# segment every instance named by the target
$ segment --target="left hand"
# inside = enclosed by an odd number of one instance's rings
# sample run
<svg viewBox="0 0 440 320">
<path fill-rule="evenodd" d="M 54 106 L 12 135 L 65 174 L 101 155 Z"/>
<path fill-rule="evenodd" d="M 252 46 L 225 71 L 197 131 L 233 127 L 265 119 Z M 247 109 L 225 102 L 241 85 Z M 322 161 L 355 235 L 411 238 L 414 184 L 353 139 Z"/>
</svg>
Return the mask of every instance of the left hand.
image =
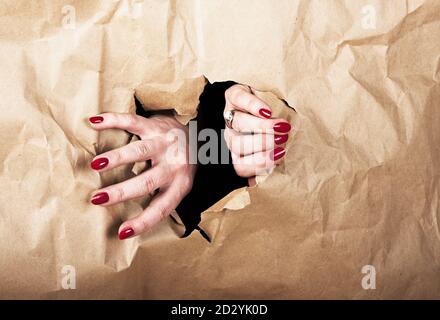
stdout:
<svg viewBox="0 0 440 320">
<path fill-rule="evenodd" d="M 125 130 L 138 136 L 141 140 L 133 142 L 127 145 L 104 153 L 95 157 L 91 163 L 91 168 L 99 172 L 106 171 L 125 164 L 151 160 L 153 166 L 137 176 L 123 182 L 97 190 L 91 198 L 91 202 L 96 205 L 108 206 L 135 198 L 146 196 L 158 189 L 160 190 L 143 213 L 136 217 L 123 223 L 119 229 L 119 240 L 138 235 L 151 228 L 171 213 L 191 189 L 196 169 L 196 165 L 189 164 L 188 147 L 188 128 L 179 123 L 174 117 L 161 115 L 145 118 L 137 115 L 114 113 L 104 113 L 89 119 L 91 125 L 95 130 L 116 129 Z M 176 138 L 176 131 L 179 139 L 172 141 L 167 136 Z M 172 135 L 168 135 L 172 129 Z M 184 141 L 182 146 L 182 136 Z"/>
<path fill-rule="evenodd" d="M 234 111 L 232 124 L 232 128 L 226 127 L 224 133 L 226 143 L 230 151 L 235 171 L 239 176 L 247 178 L 250 186 L 256 185 L 256 175 L 266 172 L 275 166 L 280 163 L 286 152 L 285 145 L 288 139 L 291 126 L 287 120 L 276 118 L 272 118 L 272 111 L 270 107 L 253 93 L 250 87 L 240 84 L 236 84 L 228 89 L 225 93 L 226 102 L 224 111 Z"/>
</svg>

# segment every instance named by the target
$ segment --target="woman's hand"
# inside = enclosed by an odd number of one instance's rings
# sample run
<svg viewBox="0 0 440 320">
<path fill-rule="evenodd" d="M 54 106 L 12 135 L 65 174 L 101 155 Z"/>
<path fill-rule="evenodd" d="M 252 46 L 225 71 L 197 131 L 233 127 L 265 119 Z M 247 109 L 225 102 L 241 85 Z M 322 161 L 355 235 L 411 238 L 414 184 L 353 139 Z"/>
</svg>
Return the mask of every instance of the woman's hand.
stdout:
<svg viewBox="0 0 440 320">
<path fill-rule="evenodd" d="M 280 119 L 271 119 L 272 112 L 269 106 L 263 101 L 254 95 L 249 87 L 239 84 L 231 87 L 225 93 L 226 102 L 225 111 L 233 110 L 234 114 L 232 125 L 232 129 L 227 127 L 224 134 L 226 142 L 231 153 L 235 170 L 239 176 L 249 178 L 249 185 L 255 184 L 255 176 L 269 170 L 277 164 L 285 154 L 285 150 L 283 146 L 288 139 L 288 134 L 291 129 L 290 125 L 286 120 Z"/>
<path fill-rule="evenodd" d="M 95 130 L 116 129 L 125 130 L 138 136 L 142 139 L 119 148 L 109 151 L 95 157 L 91 163 L 92 169 L 100 172 L 110 170 L 116 167 L 126 164 L 151 160 L 152 167 L 137 176 L 123 182 L 97 190 L 91 198 L 91 202 L 96 205 L 108 206 L 135 198 L 146 196 L 156 190 L 160 189 L 143 213 L 135 218 L 124 222 L 119 229 L 119 239 L 125 239 L 148 230 L 171 213 L 191 189 L 196 169 L 196 165 L 189 164 L 188 147 L 188 128 L 182 125 L 173 116 L 156 116 L 148 118 L 130 114 L 106 113 L 88 119 Z"/>
</svg>

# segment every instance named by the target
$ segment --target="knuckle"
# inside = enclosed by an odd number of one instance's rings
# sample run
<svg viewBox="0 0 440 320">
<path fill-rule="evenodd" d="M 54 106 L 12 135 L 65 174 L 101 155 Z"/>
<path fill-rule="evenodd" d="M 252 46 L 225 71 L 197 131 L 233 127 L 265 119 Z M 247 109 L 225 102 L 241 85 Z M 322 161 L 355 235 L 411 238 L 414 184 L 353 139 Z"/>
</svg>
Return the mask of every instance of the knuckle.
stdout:
<svg viewBox="0 0 440 320">
<path fill-rule="evenodd" d="M 126 116 L 126 120 L 128 125 L 131 126 L 135 125 L 137 123 L 137 119 L 136 116 L 135 116 L 131 114 L 127 114 Z"/>
<path fill-rule="evenodd" d="M 114 194 L 116 199 L 114 200 L 116 201 L 120 201 L 124 199 L 125 195 L 124 189 L 123 188 L 118 186 L 119 187 L 115 187 L 113 191 Z"/>
<path fill-rule="evenodd" d="M 137 131 L 140 131 L 141 128 L 139 116 L 131 114 L 127 114 L 126 120 L 127 122 L 127 127 L 130 128 L 131 128 Z"/>
<path fill-rule="evenodd" d="M 115 165 L 116 164 L 123 163 L 124 157 L 122 152 L 116 151 L 111 154 L 111 157 Z"/>
<path fill-rule="evenodd" d="M 144 141 L 139 142 L 141 143 L 136 144 L 136 153 L 141 157 L 145 157 L 150 155 L 152 150 L 150 144 Z"/>
<path fill-rule="evenodd" d="M 225 91 L 225 97 L 233 100 L 237 98 L 244 90 L 245 92 L 245 86 L 244 86 L 240 84 L 235 84 Z"/>
<path fill-rule="evenodd" d="M 157 182 L 155 178 L 150 176 L 146 176 L 145 178 L 144 185 L 147 192 L 149 193 L 155 190 L 156 188 Z"/>
<path fill-rule="evenodd" d="M 251 96 L 252 98 L 249 87 L 242 85 L 238 85 L 236 89 L 235 90 L 235 96 L 234 98 L 242 104 L 247 105 L 250 101 Z"/>
<path fill-rule="evenodd" d="M 234 88 L 230 95 L 230 98 L 234 101 L 236 101 L 241 98 L 241 97 L 243 93 L 243 89 L 240 87 L 238 86 Z"/>
<path fill-rule="evenodd" d="M 160 221 L 161 221 L 168 217 L 169 213 L 170 213 L 167 207 L 162 205 L 158 205 L 156 211 L 157 209 L 158 215 L 159 213 Z"/>
<path fill-rule="evenodd" d="M 140 230 L 141 228 L 140 232 L 143 232 L 150 229 L 151 227 L 146 216 L 145 217 L 145 213 L 142 215 L 141 215 L 139 219 L 140 219 Z"/>
<path fill-rule="evenodd" d="M 106 124 L 111 125 L 115 124 L 117 121 L 116 117 L 114 113 L 104 113 L 102 114 L 101 115 L 106 118 L 105 119 Z"/>
<path fill-rule="evenodd" d="M 233 86 L 232 86 L 225 91 L 225 98 L 228 100 L 231 96 L 232 92 L 233 94 L 234 88 L 235 87 L 237 86 L 235 85 Z"/>
</svg>

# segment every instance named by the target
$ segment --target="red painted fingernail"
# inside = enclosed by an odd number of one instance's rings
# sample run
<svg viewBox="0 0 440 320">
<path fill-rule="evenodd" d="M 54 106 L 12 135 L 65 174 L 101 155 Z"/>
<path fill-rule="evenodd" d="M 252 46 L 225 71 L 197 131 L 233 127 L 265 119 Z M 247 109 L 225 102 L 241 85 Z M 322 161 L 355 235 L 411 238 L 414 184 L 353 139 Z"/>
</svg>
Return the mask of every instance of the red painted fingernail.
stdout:
<svg viewBox="0 0 440 320">
<path fill-rule="evenodd" d="M 285 122 L 278 122 L 280 123 L 276 123 L 273 128 L 275 132 L 285 133 L 289 132 L 291 129 L 291 125 L 289 123 Z"/>
<path fill-rule="evenodd" d="M 119 234 L 119 239 L 122 240 L 126 239 L 134 235 L 134 230 L 131 228 L 126 228 L 122 230 Z"/>
<path fill-rule="evenodd" d="M 109 197 L 108 193 L 104 192 L 102 192 L 93 196 L 91 200 L 91 203 L 95 205 L 99 205 L 105 203 L 109 201 Z"/>
<path fill-rule="evenodd" d="M 271 118 L 272 114 L 272 112 L 268 109 L 262 108 L 259 110 L 259 114 L 264 117 L 267 118 Z"/>
<path fill-rule="evenodd" d="M 98 158 L 91 162 L 91 168 L 95 170 L 100 170 L 104 168 L 108 165 L 109 161 L 107 158 Z"/>
<path fill-rule="evenodd" d="M 285 154 L 285 149 L 281 147 L 278 147 L 274 149 L 274 150 L 271 154 L 271 159 L 274 161 L 276 161 L 282 158 Z"/>
<path fill-rule="evenodd" d="M 285 143 L 288 139 L 288 135 L 275 135 L 274 140 L 275 144 L 279 145 Z"/>
<path fill-rule="evenodd" d="M 92 116 L 94 117 L 90 117 L 89 120 L 91 123 L 95 124 L 102 123 L 104 120 L 105 119 L 101 116 Z"/>
</svg>

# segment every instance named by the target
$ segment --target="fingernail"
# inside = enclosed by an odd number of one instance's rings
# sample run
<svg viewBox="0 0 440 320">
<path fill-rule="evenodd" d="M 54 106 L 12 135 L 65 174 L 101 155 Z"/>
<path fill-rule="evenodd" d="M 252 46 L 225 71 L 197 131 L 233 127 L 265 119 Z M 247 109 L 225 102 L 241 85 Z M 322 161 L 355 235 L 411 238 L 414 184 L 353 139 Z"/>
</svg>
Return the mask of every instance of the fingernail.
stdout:
<svg viewBox="0 0 440 320">
<path fill-rule="evenodd" d="M 104 168 L 108 165 L 109 161 L 107 158 L 98 158 L 91 162 L 91 168 L 95 170 L 100 170 Z"/>
<path fill-rule="evenodd" d="M 273 128 L 275 132 L 285 133 L 289 132 L 291 129 L 291 125 L 289 123 L 285 122 L 278 122 L 280 123 L 276 123 Z"/>
<path fill-rule="evenodd" d="M 93 196 L 91 200 L 91 203 L 95 205 L 99 205 L 105 203 L 109 201 L 109 197 L 108 193 L 104 192 L 102 192 Z"/>
<path fill-rule="evenodd" d="M 92 116 L 94 117 L 90 117 L 89 120 L 91 123 L 95 124 L 102 123 L 104 120 L 105 119 L 101 116 Z"/>
<path fill-rule="evenodd" d="M 274 161 L 276 161 L 282 158 L 285 154 L 285 149 L 281 147 L 278 147 L 274 149 L 274 150 L 271 154 L 271 159 Z"/>
<path fill-rule="evenodd" d="M 275 135 L 274 140 L 275 144 L 279 145 L 285 143 L 288 139 L 288 135 Z"/>
<path fill-rule="evenodd" d="M 126 239 L 134 235 L 134 230 L 131 228 L 126 228 L 122 230 L 119 234 L 119 239 L 122 240 Z"/>
<path fill-rule="evenodd" d="M 271 118 L 272 114 L 272 112 L 268 109 L 262 108 L 259 110 L 259 114 L 264 117 L 267 118 Z"/>
</svg>

